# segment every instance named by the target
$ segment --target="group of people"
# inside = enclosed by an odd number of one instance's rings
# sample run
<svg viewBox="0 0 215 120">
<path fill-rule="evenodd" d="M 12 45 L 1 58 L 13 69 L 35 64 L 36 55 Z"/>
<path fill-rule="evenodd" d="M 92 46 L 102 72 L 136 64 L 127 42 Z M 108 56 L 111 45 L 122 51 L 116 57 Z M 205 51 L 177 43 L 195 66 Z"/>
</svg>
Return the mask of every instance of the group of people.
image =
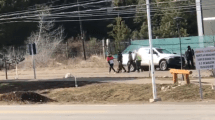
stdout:
<svg viewBox="0 0 215 120">
<path fill-rule="evenodd" d="M 135 52 L 135 56 L 133 60 L 132 53 L 133 52 L 129 51 L 128 62 L 128 70 L 125 69 L 122 62 L 123 58 L 122 54 L 119 50 L 118 53 L 117 60 L 118 62 L 118 67 L 117 72 L 114 68 L 114 59 L 112 55 L 110 54 L 108 55 L 107 60 L 108 63 L 110 67 L 109 68 L 109 74 L 113 69 L 114 73 L 120 73 L 123 69 L 125 73 L 126 72 L 130 73 L 131 67 L 132 65 L 136 65 L 136 69 L 139 73 L 141 68 L 141 63 L 142 59 L 140 55 L 139 56 L 138 52 Z M 187 64 L 189 69 L 193 69 L 194 67 L 194 63 L 193 59 L 194 55 L 194 51 L 190 46 L 186 47 L 188 48 L 186 52 L 185 51 L 185 56 L 187 60 Z M 135 72 L 135 69 L 134 70 Z"/>
<path fill-rule="evenodd" d="M 125 73 L 126 72 L 127 72 L 129 73 L 131 69 L 131 66 L 135 64 L 136 62 L 136 69 L 139 73 L 140 71 L 141 61 L 142 61 L 141 57 L 136 51 L 135 53 L 135 57 L 133 60 L 132 53 L 133 52 L 129 51 L 128 62 L 128 72 L 123 65 L 122 61 L 123 59 L 123 57 L 121 51 L 118 51 L 117 62 L 118 60 L 118 67 L 117 72 L 114 68 L 114 59 L 112 55 L 110 54 L 108 55 L 107 60 L 108 63 L 110 67 L 109 68 L 109 73 L 110 73 L 112 69 L 114 72 L 115 73 L 120 73 L 123 69 Z"/>
</svg>

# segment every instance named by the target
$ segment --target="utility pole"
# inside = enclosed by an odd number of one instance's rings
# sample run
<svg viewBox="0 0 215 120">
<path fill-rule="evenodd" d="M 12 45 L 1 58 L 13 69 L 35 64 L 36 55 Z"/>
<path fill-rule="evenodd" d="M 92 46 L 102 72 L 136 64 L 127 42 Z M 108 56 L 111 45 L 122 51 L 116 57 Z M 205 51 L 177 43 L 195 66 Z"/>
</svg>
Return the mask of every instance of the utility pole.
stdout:
<svg viewBox="0 0 215 120">
<path fill-rule="evenodd" d="M 203 25 L 202 10 L 202 4 L 201 6 L 202 0 L 196 0 L 196 7 L 197 21 L 198 29 L 199 43 L 200 48 L 203 48 L 204 46 L 204 44 L 203 41 L 204 43 L 203 32 L 204 34 L 203 29 Z"/>
<path fill-rule="evenodd" d="M 183 64 L 182 57 L 182 53 L 181 40 L 181 36 L 180 27 L 180 23 L 183 18 L 179 17 L 175 17 L 177 18 L 173 18 L 176 20 L 177 24 L 178 33 L 179 37 L 180 44 L 180 48 L 181 62 L 181 69 L 183 69 Z"/>
<path fill-rule="evenodd" d="M 180 28 L 181 20 L 183 20 L 183 18 L 181 17 L 178 17 L 174 18 L 175 21 L 176 19 L 178 32 L 180 44 L 180 55 L 181 67 L 181 71 L 183 69 L 183 65 L 182 54 L 181 39 L 181 35 Z M 184 81 L 184 76 L 182 73 L 182 79 L 180 80 Z"/>
<path fill-rule="evenodd" d="M 86 61 L 86 57 L 85 46 L 86 34 L 86 32 L 84 32 L 83 36 L 82 40 L 83 38 L 82 42 L 83 40 L 83 48 L 84 54 L 84 58 Z"/>
<path fill-rule="evenodd" d="M 201 6 L 202 0 L 196 0 L 196 9 L 197 15 L 198 29 L 198 34 L 199 36 L 203 36 L 203 25 L 202 12 L 202 4 Z"/>
<path fill-rule="evenodd" d="M 80 11 L 79 0 L 77 0 L 78 10 L 79 20 L 80 28 L 81 38 L 83 46 L 84 58 L 86 60 L 85 45 L 85 42 L 83 36 L 82 22 L 80 16 Z"/>
<path fill-rule="evenodd" d="M 7 63 L 6 54 L 4 54 L 4 59 L 5 69 L 6 81 L 8 79 L 7 68 Z"/>
<path fill-rule="evenodd" d="M 157 98 L 156 86 L 154 73 L 154 69 L 153 56 L 153 49 L 152 40 L 152 36 L 151 21 L 150 7 L 150 3 L 149 0 L 146 0 L 147 10 L 148 27 L 149 41 L 150 47 L 151 61 L 150 60 L 151 64 L 151 73 L 152 81 L 153 99 L 150 99 L 150 102 L 154 102 L 159 101 L 162 100 Z"/>
</svg>

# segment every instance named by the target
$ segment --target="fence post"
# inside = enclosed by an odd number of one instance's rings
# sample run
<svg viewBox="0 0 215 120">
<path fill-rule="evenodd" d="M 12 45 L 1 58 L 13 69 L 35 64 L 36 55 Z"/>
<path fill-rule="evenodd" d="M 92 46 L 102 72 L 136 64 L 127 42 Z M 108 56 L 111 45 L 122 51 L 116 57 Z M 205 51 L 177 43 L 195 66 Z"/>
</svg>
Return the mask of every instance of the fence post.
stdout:
<svg viewBox="0 0 215 120">
<path fill-rule="evenodd" d="M 69 57 L 68 46 L 68 42 L 66 42 L 66 54 L 67 60 Z"/>
<path fill-rule="evenodd" d="M 103 50 L 103 54 L 104 60 L 106 56 L 105 55 L 105 42 L 103 38 L 102 43 Z"/>
<path fill-rule="evenodd" d="M 84 58 L 86 61 L 86 57 L 85 44 L 85 34 L 84 32 L 84 36 L 81 36 L 83 47 L 84 54 Z"/>
</svg>

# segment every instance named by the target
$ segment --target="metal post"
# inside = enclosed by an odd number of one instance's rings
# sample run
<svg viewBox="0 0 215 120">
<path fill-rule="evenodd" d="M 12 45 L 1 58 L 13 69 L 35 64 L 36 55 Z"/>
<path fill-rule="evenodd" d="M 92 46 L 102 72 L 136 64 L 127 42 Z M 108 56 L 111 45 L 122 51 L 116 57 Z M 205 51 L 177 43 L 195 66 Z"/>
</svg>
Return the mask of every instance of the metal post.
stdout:
<svg viewBox="0 0 215 120">
<path fill-rule="evenodd" d="M 13 46 L 13 53 L 15 58 L 16 70 L 16 75 L 15 79 L 18 79 L 18 70 L 17 63 L 17 59 L 14 48 Z"/>
<path fill-rule="evenodd" d="M 200 43 L 199 46 L 200 48 L 204 48 L 204 41 L 203 34 L 204 36 L 203 23 L 202 8 L 201 2 L 202 4 L 202 0 L 196 0 L 196 8 L 197 20 L 198 28 L 199 42 Z"/>
<path fill-rule="evenodd" d="M 85 61 L 86 59 L 85 46 L 85 41 L 83 37 L 83 35 L 82 22 L 80 17 L 80 13 L 79 10 L 80 12 L 79 0 L 77 0 L 78 10 L 79 22 L 80 26 L 81 38 L 83 46 L 84 56 Z"/>
<path fill-rule="evenodd" d="M 103 52 L 104 60 L 106 58 L 105 51 L 105 40 L 103 38 L 102 42 Z"/>
<path fill-rule="evenodd" d="M 155 81 L 154 71 L 153 56 L 153 51 L 152 46 L 153 48 L 152 41 L 152 37 L 151 22 L 150 8 L 150 4 L 149 0 L 146 0 L 147 10 L 148 25 L 148 29 L 149 39 L 150 48 L 151 60 L 151 73 L 152 81 L 153 93 L 153 97 L 155 101 L 157 98 L 156 86 Z"/>
<path fill-rule="evenodd" d="M 66 55 L 67 59 L 69 59 L 69 55 L 68 48 L 68 42 L 66 42 Z"/>
<path fill-rule="evenodd" d="M 202 9 L 201 0 L 196 0 L 196 9 L 197 15 L 198 29 L 198 34 L 199 36 L 203 36 L 203 26 L 202 13 Z"/>
<path fill-rule="evenodd" d="M 31 48 L 32 56 L 33 67 L 34 73 L 34 79 L 36 79 L 36 73 L 35 66 L 34 55 L 33 48 L 33 44 L 31 44 Z"/>
<path fill-rule="evenodd" d="M 179 23 L 181 19 L 184 19 L 180 17 L 176 17 L 175 19 L 174 17 L 175 21 L 176 19 L 178 32 L 180 44 L 180 55 L 181 65 L 181 69 L 183 69 L 183 65 L 182 54 L 181 39 L 180 25 L 180 23 Z M 184 81 L 184 77 L 182 73 L 182 77 L 181 80 Z"/>
<path fill-rule="evenodd" d="M 84 56 L 85 61 L 86 60 L 86 56 L 85 45 L 85 32 L 82 38 L 83 46 Z"/>
<path fill-rule="evenodd" d="M 198 71 L 199 75 L 199 79 L 200 91 L 200 98 L 203 99 L 202 91 L 201 78 L 201 73 L 199 69 Z"/>
<path fill-rule="evenodd" d="M 75 80 L 75 85 L 76 89 L 78 86 L 77 82 L 77 78 L 75 77 L 74 76 Z"/>
<path fill-rule="evenodd" d="M 183 69 L 183 64 L 182 61 L 183 63 L 182 58 L 182 50 L 181 43 L 181 39 L 180 26 L 178 22 L 177 23 L 178 32 L 179 36 L 180 46 L 180 50 L 181 62 L 181 69 Z"/>
<path fill-rule="evenodd" d="M 5 68 L 6 80 L 8 79 L 7 70 L 7 61 L 5 56 L 4 58 L 5 64 Z"/>
</svg>

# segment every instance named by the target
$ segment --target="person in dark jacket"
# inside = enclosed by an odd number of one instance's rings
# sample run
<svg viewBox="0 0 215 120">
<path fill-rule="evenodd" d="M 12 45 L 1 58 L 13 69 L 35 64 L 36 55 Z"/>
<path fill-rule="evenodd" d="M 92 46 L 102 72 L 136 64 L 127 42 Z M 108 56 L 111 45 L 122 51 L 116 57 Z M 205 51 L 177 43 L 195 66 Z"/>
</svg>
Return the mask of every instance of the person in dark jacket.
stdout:
<svg viewBox="0 0 215 120">
<path fill-rule="evenodd" d="M 186 56 L 187 62 L 189 69 L 193 69 L 194 67 L 193 57 L 194 55 L 194 50 L 190 48 L 192 47 L 188 46 L 187 48 L 188 48 L 185 54 Z M 191 61 L 191 65 L 190 67 L 190 63 Z"/>
<path fill-rule="evenodd" d="M 126 72 L 126 70 L 123 65 L 122 62 L 123 57 L 121 52 L 119 50 L 118 52 L 117 60 L 118 62 L 118 69 L 117 73 L 119 73 L 123 68 L 124 72 Z"/>
<path fill-rule="evenodd" d="M 133 52 L 129 51 L 128 62 L 128 74 L 130 71 L 131 65 L 135 64 L 134 63 L 132 55 L 132 53 Z"/>
</svg>

